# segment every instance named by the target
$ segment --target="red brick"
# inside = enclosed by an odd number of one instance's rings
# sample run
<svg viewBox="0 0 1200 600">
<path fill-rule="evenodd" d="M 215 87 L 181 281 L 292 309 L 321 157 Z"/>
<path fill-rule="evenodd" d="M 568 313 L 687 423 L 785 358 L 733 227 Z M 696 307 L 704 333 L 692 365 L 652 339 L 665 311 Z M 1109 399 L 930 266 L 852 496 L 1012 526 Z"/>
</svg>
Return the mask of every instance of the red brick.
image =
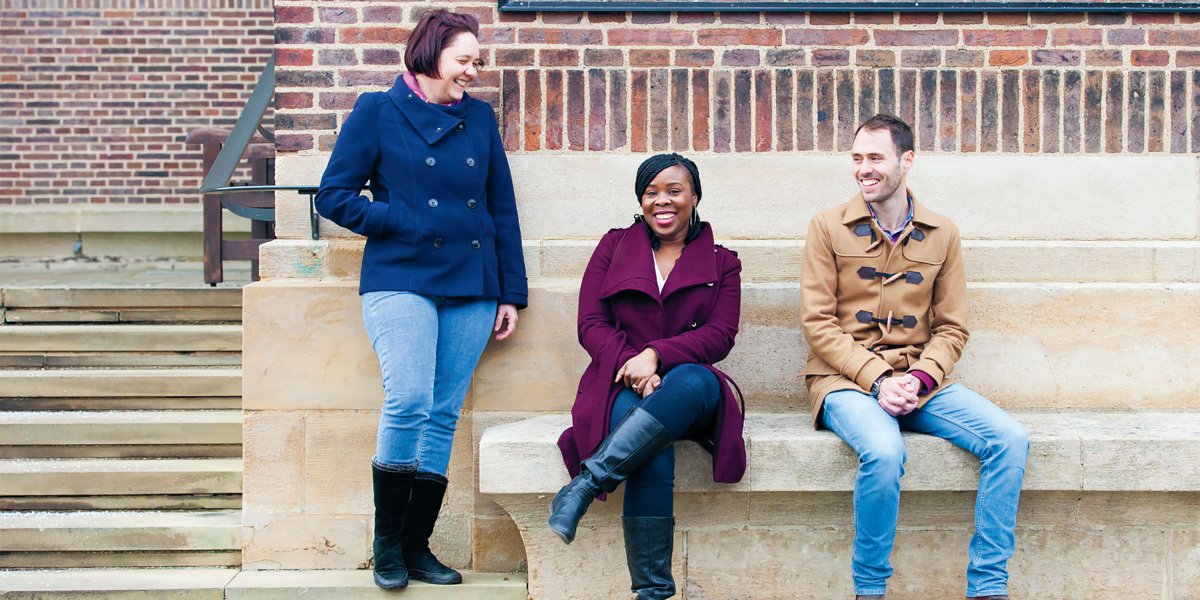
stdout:
<svg viewBox="0 0 1200 600">
<path fill-rule="evenodd" d="M 904 12 L 899 15 L 899 23 L 902 25 L 929 25 L 938 23 L 939 13 L 924 13 Z"/>
<path fill-rule="evenodd" d="M 1053 50 L 1039 49 L 1032 52 L 1032 64 L 1037 66 L 1054 65 L 1058 66 L 1067 65 L 1078 65 L 1081 61 L 1081 53 L 1077 50 Z"/>
<path fill-rule="evenodd" d="M 537 13 L 529 12 L 499 12 L 498 21 L 502 23 L 524 23 L 535 22 L 538 16 Z"/>
<path fill-rule="evenodd" d="M 331 7 L 327 8 L 322 8 L 318 11 L 321 22 L 338 23 L 353 23 L 357 22 L 357 13 L 353 8 L 337 7 Z"/>
<path fill-rule="evenodd" d="M 541 140 L 543 120 L 541 114 L 542 103 L 541 94 L 541 70 L 530 69 L 524 72 L 525 79 L 523 88 L 524 94 L 524 141 L 523 148 L 527 151 L 538 151 L 541 147 Z"/>
<path fill-rule="evenodd" d="M 849 53 L 847 50 L 835 49 L 816 49 L 811 51 L 811 63 L 815 66 L 840 66 L 849 64 Z"/>
<path fill-rule="evenodd" d="M 944 59 L 946 66 L 953 67 L 980 67 L 985 65 L 985 55 L 984 51 L 978 50 L 946 50 Z"/>
<path fill-rule="evenodd" d="M 337 38 L 339 43 L 344 44 L 405 44 L 411 31 L 405 28 L 387 27 L 353 27 L 338 30 Z"/>
<path fill-rule="evenodd" d="M 646 152 L 648 148 L 648 126 L 647 122 L 648 110 L 648 71 L 644 70 L 631 71 L 630 100 L 630 144 L 632 152 Z"/>
<path fill-rule="evenodd" d="M 274 105 L 276 110 L 285 109 L 296 109 L 311 108 L 313 105 L 313 94 L 304 92 L 277 92 L 275 95 L 275 101 Z"/>
<path fill-rule="evenodd" d="M 1173 13 L 1134 13 L 1131 17 L 1132 25 L 1159 24 L 1174 24 L 1176 15 Z"/>
<path fill-rule="evenodd" d="M 634 24 L 665 24 L 670 22 L 671 16 L 670 12 L 634 12 L 631 16 L 631 22 Z"/>
<path fill-rule="evenodd" d="M 363 8 L 362 19 L 364 22 L 385 23 L 403 23 L 405 20 L 402 8 L 397 6 L 370 6 Z"/>
<path fill-rule="evenodd" d="M 562 118 L 564 105 L 563 76 L 562 70 L 549 70 L 546 75 L 546 88 L 545 99 L 546 109 L 545 126 L 546 148 L 550 150 L 557 150 L 562 148 L 563 130 L 563 122 Z"/>
<path fill-rule="evenodd" d="M 548 24 L 577 24 L 582 22 L 583 17 L 583 13 L 579 12 L 543 12 L 541 15 L 542 22 Z"/>
<path fill-rule="evenodd" d="M 876 44 L 880 46 L 914 46 L 918 47 L 939 46 L 951 46 L 959 44 L 959 32 L 955 30 L 874 30 L 874 37 Z"/>
<path fill-rule="evenodd" d="M 716 14 L 711 12 L 681 12 L 676 14 L 676 19 L 679 24 L 708 24 L 716 22 Z"/>
<path fill-rule="evenodd" d="M 1146 40 L 1146 31 L 1143 29 L 1112 29 L 1107 31 L 1107 41 L 1108 45 L 1144 45 Z"/>
<path fill-rule="evenodd" d="M 722 29 L 702 29 L 697 32 L 697 41 L 698 45 L 717 46 L 779 46 L 782 42 L 782 34 L 780 30 L 773 29 L 724 28 Z"/>
<path fill-rule="evenodd" d="M 454 9 L 458 13 L 470 14 L 475 17 L 483 25 L 495 23 L 495 9 L 490 6 L 460 6 Z"/>
<path fill-rule="evenodd" d="M 880 50 L 860 49 L 855 52 L 855 64 L 860 66 L 877 67 L 890 67 L 896 65 L 896 57 L 894 51 L 886 50 Z"/>
<path fill-rule="evenodd" d="M 630 66 L 668 66 L 671 64 L 670 57 L 670 51 L 663 49 L 637 49 L 629 51 L 629 62 Z"/>
<path fill-rule="evenodd" d="M 1031 20 L 1034 25 L 1043 24 L 1062 24 L 1083 23 L 1086 19 L 1086 14 L 1077 12 L 1048 12 L 1044 13 L 1031 13 Z"/>
<path fill-rule="evenodd" d="M 948 25 L 971 25 L 982 24 L 984 21 L 984 13 L 963 12 L 961 13 L 944 13 L 942 17 L 943 24 Z"/>
<path fill-rule="evenodd" d="M 1182 13 L 1178 15 L 1180 24 L 1196 24 L 1200 23 L 1200 13 Z"/>
<path fill-rule="evenodd" d="M 710 149 L 709 136 L 709 113 L 710 109 L 709 90 L 709 72 L 704 70 L 694 70 L 692 74 L 692 96 L 691 100 L 693 117 L 692 124 L 692 148 L 697 151 L 706 151 Z"/>
<path fill-rule="evenodd" d="M 1166 66 L 1170 64 L 1170 53 L 1166 51 L 1144 50 L 1133 50 L 1131 54 L 1131 64 L 1134 66 Z"/>
<path fill-rule="evenodd" d="M 500 131 L 502 143 L 506 151 L 514 151 L 519 150 L 521 141 L 521 105 L 519 71 L 511 69 L 506 69 L 502 71 L 501 101 L 498 107 L 499 113 Z"/>
<path fill-rule="evenodd" d="M 758 66 L 760 63 L 760 55 L 758 50 L 748 49 L 735 49 L 725 51 L 722 56 L 722 65 L 727 66 Z"/>
<path fill-rule="evenodd" d="M 772 117 L 773 109 L 772 97 L 773 89 L 770 72 L 765 71 L 758 71 L 755 75 L 754 93 L 755 97 L 755 152 L 766 152 L 772 150 L 773 140 L 773 121 Z"/>
<path fill-rule="evenodd" d="M 727 25 L 760 25 L 762 21 L 761 13 L 755 12 L 723 12 L 720 16 L 721 23 Z"/>
<path fill-rule="evenodd" d="M 542 66 L 578 66 L 580 57 L 578 50 L 570 49 L 543 49 L 538 51 L 539 57 L 539 64 Z"/>
<path fill-rule="evenodd" d="M 1062 28 L 1052 30 L 1051 35 L 1052 45 L 1057 46 L 1096 46 L 1101 45 L 1103 37 L 1103 30 L 1095 28 Z"/>
<path fill-rule="evenodd" d="M 334 29 L 328 28 L 307 28 L 277 27 L 275 30 L 275 40 L 277 44 L 331 44 L 336 42 L 336 34 Z"/>
<path fill-rule="evenodd" d="M 499 66 L 532 66 L 534 63 L 534 51 L 531 49 L 497 49 L 495 52 L 495 64 Z"/>
<path fill-rule="evenodd" d="M 994 50 L 989 53 L 989 64 L 993 66 L 1018 66 L 1028 64 L 1029 60 L 1029 53 L 1025 50 Z"/>
<path fill-rule="evenodd" d="M 359 94 L 352 92 L 324 92 L 319 95 L 320 108 L 328 110 L 334 110 L 347 111 L 353 108 Z"/>
<path fill-rule="evenodd" d="M 1088 23 L 1095 25 L 1122 25 L 1127 24 L 1127 13 L 1097 13 L 1088 13 Z"/>
<path fill-rule="evenodd" d="M 1028 13 L 987 13 L 987 21 L 989 25 L 1008 26 L 1024 26 L 1029 24 L 1029 17 Z"/>
<path fill-rule="evenodd" d="M 693 33 L 685 30 L 659 29 L 640 29 L 613 29 L 608 31 L 608 44 L 614 45 L 672 46 L 684 46 L 693 44 Z"/>
<path fill-rule="evenodd" d="M 589 23 L 600 24 L 623 23 L 627 22 L 627 15 L 623 12 L 592 12 L 587 14 Z"/>
<path fill-rule="evenodd" d="M 767 55 L 766 64 L 773 66 L 802 66 L 806 64 L 806 54 L 804 49 L 800 48 L 792 49 L 775 49 L 767 51 Z"/>
<path fill-rule="evenodd" d="M 774 25 L 802 25 L 808 23 L 808 14 L 799 12 L 770 12 L 765 15 L 767 24 Z M 850 23 L 847 19 L 846 24 Z"/>
<path fill-rule="evenodd" d="M 941 65 L 941 50 L 931 49 L 933 50 L 903 50 L 901 53 L 901 65 L 907 67 L 933 67 Z"/>
<path fill-rule="evenodd" d="M 275 7 L 275 23 L 312 23 L 314 14 L 312 8 L 306 7 Z"/>
<path fill-rule="evenodd" d="M 691 128 L 689 118 L 689 81 L 687 69 L 678 68 L 670 71 L 671 84 L 669 118 L 671 149 L 677 151 L 685 151 L 689 149 L 689 136 Z"/>
<path fill-rule="evenodd" d="M 851 13 L 809 13 L 808 18 L 808 23 L 812 25 L 848 25 L 851 20 Z"/>
<path fill-rule="evenodd" d="M 341 87 L 382 86 L 391 86 L 399 75 L 404 70 L 381 71 L 343 71 L 339 72 L 339 83 Z"/>
<path fill-rule="evenodd" d="M 1159 46 L 1200 46 L 1200 29 L 1165 29 L 1163 30 L 1152 30 L 1150 33 L 1150 45 Z"/>
<path fill-rule="evenodd" d="M 806 28 L 804 29 L 788 29 L 785 34 L 787 44 L 804 46 L 856 46 L 865 45 L 870 39 L 868 31 L 864 29 L 828 29 Z"/>
<path fill-rule="evenodd" d="M 313 148 L 313 136 L 310 134 L 284 134 L 276 133 L 275 145 L 278 152 L 294 152 L 298 151 L 309 150 Z"/>
<path fill-rule="evenodd" d="M 370 65 L 398 65 L 403 64 L 402 56 L 399 50 L 387 48 L 367 48 L 363 50 L 363 63 Z"/>
<path fill-rule="evenodd" d="M 891 12 L 862 12 L 853 14 L 854 24 L 889 25 L 895 23 L 895 13 Z"/>
<path fill-rule="evenodd" d="M 593 49 L 589 48 L 584 51 L 584 64 L 590 66 L 622 66 L 624 63 L 624 56 L 623 51 L 611 49 Z"/>
<path fill-rule="evenodd" d="M 1192 67 L 1200 67 L 1200 51 L 1181 51 L 1176 52 L 1176 66 L 1181 68 Z"/>
<path fill-rule="evenodd" d="M 1085 61 L 1087 65 L 1094 66 L 1123 66 L 1123 52 L 1120 50 L 1088 50 L 1085 55 Z"/>
<path fill-rule="evenodd" d="M 686 67 L 699 67 L 712 66 L 714 63 L 714 52 L 709 49 L 691 49 L 685 50 L 675 50 L 675 65 Z"/>
<path fill-rule="evenodd" d="M 964 30 L 963 35 L 964 45 L 973 46 L 1039 47 L 1045 45 L 1047 37 L 1047 30 Z"/>
<path fill-rule="evenodd" d="M 603 36 L 601 31 L 593 29 L 538 28 L 521 28 L 518 33 L 519 41 L 524 44 L 537 43 L 568 45 L 597 45 L 603 43 Z"/>
<path fill-rule="evenodd" d="M 309 49 L 287 48 L 280 48 L 275 50 L 276 56 L 276 64 L 281 67 L 294 66 L 310 66 L 313 62 L 313 50 Z"/>
<path fill-rule="evenodd" d="M 515 42 L 515 30 L 511 27 L 480 27 L 480 42 L 487 45 L 502 44 L 510 44 Z"/>
</svg>

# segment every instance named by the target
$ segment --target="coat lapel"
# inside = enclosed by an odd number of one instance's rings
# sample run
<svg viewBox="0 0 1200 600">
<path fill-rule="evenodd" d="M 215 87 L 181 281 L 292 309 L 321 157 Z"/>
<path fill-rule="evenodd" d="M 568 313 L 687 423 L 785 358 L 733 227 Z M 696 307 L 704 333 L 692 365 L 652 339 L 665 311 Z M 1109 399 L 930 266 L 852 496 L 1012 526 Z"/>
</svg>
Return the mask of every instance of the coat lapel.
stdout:
<svg viewBox="0 0 1200 600">
<path fill-rule="evenodd" d="M 427 144 L 432 145 L 439 141 L 464 122 L 465 110 L 442 111 L 429 105 L 409 89 L 401 75 L 394 85 L 388 92 L 388 96 Z M 469 97 L 464 93 L 463 99 L 456 107 L 465 107 Z"/>
<path fill-rule="evenodd" d="M 626 230 L 614 251 L 600 291 L 601 298 L 608 298 L 624 291 L 638 291 L 658 300 L 659 296 L 655 275 L 652 250 L 648 236 L 642 223 L 635 223 Z"/>
<path fill-rule="evenodd" d="M 701 232 L 698 237 L 686 245 L 665 283 L 661 296 L 664 300 L 676 292 L 698 285 L 714 285 L 717 280 L 717 274 L 714 241 L 711 228 L 707 223 L 703 223 Z"/>
</svg>

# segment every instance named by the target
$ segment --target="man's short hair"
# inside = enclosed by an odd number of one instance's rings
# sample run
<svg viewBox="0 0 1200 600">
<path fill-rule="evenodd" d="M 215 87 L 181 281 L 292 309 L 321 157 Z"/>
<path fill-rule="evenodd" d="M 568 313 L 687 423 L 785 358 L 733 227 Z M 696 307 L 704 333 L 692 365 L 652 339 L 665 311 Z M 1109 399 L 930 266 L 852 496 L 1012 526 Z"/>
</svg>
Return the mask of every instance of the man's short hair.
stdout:
<svg viewBox="0 0 1200 600">
<path fill-rule="evenodd" d="M 854 135 L 864 129 L 872 131 L 888 130 L 900 156 L 906 152 L 915 150 L 913 129 L 904 121 L 898 117 L 890 114 L 881 113 L 873 116 L 859 126 Z"/>
<path fill-rule="evenodd" d="M 407 69 L 414 74 L 421 74 L 434 79 L 440 79 L 439 66 L 440 54 L 453 38 L 465 31 L 479 37 L 479 22 L 473 15 L 450 12 L 446 10 L 434 10 L 424 14 L 410 35 L 405 49 L 404 62 Z"/>
</svg>

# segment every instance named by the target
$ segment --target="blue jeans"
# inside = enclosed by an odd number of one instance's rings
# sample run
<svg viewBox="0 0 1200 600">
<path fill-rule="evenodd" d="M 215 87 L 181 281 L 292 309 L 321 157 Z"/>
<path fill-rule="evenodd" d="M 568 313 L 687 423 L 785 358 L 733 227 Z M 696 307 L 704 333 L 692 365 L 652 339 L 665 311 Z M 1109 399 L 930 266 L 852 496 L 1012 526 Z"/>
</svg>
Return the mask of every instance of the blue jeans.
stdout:
<svg viewBox="0 0 1200 600">
<path fill-rule="evenodd" d="M 446 476 L 457 421 L 474 371 L 495 322 L 497 303 L 494 299 L 452 299 L 424 296 L 408 292 L 368 292 L 362 296 L 362 310 L 367 333 L 379 359 L 385 396 L 377 438 L 375 464 L 383 469 L 403 472 L 418 471 Z"/>
<path fill-rule="evenodd" d="M 1007 594 L 1006 562 L 1012 556 L 1019 496 L 1029 447 L 1027 432 L 1017 421 L 983 397 L 959 384 L 953 384 L 935 394 L 923 407 L 899 418 L 887 414 L 871 396 L 850 389 L 826 395 L 823 410 L 823 423 L 856 451 L 860 460 L 854 494 L 855 536 L 852 563 L 855 594 L 885 594 L 887 581 L 893 571 L 888 559 L 892 550 L 899 510 L 900 482 L 907 457 L 900 430 L 929 434 L 945 439 L 981 458 L 981 470 L 975 508 L 975 531 L 970 543 L 967 573 L 967 597 Z"/>
<path fill-rule="evenodd" d="M 636 392 L 629 388 L 622 389 L 615 398 L 611 413 L 610 430 L 614 430 L 633 406 L 639 406 L 653 415 L 677 439 L 694 437 L 708 430 L 713 424 L 720 398 L 720 383 L 713 373 L 701 365 L 688 363 L 677 366 L 663 376 L 660 387 L 644 399 Z M 642 517 L 648 516 L 673 517 L 673 493 L 675 473 L 675 446 L 671 443 L 624 482 L 625 490 L 623 516 Z"/>
</svg>

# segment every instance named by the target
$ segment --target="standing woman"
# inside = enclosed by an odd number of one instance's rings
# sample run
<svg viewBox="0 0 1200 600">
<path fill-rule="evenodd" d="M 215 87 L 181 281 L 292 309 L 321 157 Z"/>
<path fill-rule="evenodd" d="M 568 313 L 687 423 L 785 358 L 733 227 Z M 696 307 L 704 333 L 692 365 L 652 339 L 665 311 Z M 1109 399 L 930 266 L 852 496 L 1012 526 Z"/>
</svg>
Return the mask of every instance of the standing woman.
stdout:
<svg viewBox="0 0 1200 600">
<path fill-rule="evenodd" d="M 733 252 L 715 244 L 711 226 L 700 220 L 696 208 L 702 194 L 698 169 L 692 161 L 677 154 L 659 154 L 644 161 L 636 174 L 635 192 L 642 211 L 630 227 L 613 230 L 603 236 L 586 269 L 579 292 L 578 339 L 592 359 L 581 378 L 572 414 L 572 424 L 557 441 L 572 479 L 552 500 L 549 526 L 565 543 L 573 542 L 579 522 L 593 500 L 625 482 L 623 517 L 624 541 L 633 590 L 639 600 L 665 599 L 676 593 L 671 571 L 673 536 L 674 440 L 694 439 L 713 454 L 713 479 L 719 482 L 738 483 L 747 465 L 742 434 L 743 408 L 731 390 L 734 382 L 712 365 L 729 354 L 739 327 L 741 263 Z"/>
<path fill-rule="evenodd" d="M 374 580 L 381 589 L 404 588 L 411 578 L 438 584 L 460 584 L 462 575 L 438 561 L 427 546 L 445 494 L 449 459 L 456 424 L 473 371 L 492 331 L 502 341 L 515 331 L 518 310 L 527 304 L 527 286 L 513 186 L 492 106 L 468 96 L 464 90 L 476 79 L 480 65 L 479 26 L 474 16 L 438 10 L 425 13 L 410 35 L 405 53 L 406 71 L 388 92 L 362 93 L 342 127 L 315 201 L 321 215 L 366 238 L 360 284 L 364 324 L 380 363 L 385 396 L 372 467 L 375 505 Z M 372 201 L 359 193 L 368 181 Z"/>
</svg>

